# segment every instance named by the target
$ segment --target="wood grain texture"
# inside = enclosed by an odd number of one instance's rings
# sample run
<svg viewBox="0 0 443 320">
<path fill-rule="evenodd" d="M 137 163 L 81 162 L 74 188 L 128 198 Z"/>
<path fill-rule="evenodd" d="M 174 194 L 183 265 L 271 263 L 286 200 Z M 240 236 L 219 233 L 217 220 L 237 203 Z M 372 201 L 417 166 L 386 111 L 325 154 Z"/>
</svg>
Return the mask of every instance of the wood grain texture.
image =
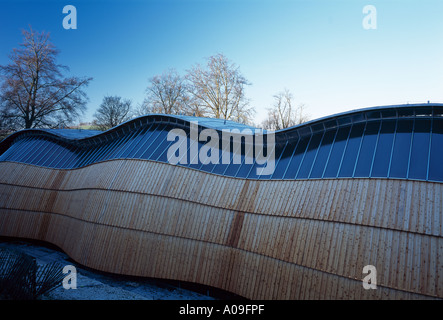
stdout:
<svg viewBox="0 0 443 320">
<path fill-rule="evenodd" d="M 381 179 L 336 179 L 288 181 L 280 180 L 257 181 L 225 177 L 167 164 L 141 160 L 112 160 L 73 170 L 57 170 L 10 162 L 0 162 L 0 235 L 43 240 L 57 245 L 76 261 L 91 268 L 114 273 L 188 281 L 217 287 L 251 299 L 410 299 L 443 298 L 443 183 Z M 374 265 L 377 270 L 377 290 L 364 290 L 362 283 L 364 265 Z"/>
</svg>

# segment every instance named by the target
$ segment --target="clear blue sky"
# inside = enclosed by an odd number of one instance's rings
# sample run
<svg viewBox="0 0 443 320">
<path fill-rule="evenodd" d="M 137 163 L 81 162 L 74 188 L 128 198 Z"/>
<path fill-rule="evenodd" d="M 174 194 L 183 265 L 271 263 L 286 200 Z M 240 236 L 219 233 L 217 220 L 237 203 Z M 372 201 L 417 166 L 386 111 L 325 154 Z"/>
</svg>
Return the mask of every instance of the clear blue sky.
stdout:
<svg viewBox="0 0 443 320">
<path fill-rule="evenodd" d="M 312 119 L 354 109 L 382 105 L 424 102 L 443 102 L 443 0 L 341 0 L 307 0 L 303 1 L 291 0 L 176 0 L 142 1 L 128 0 L 110 1 L 56 0 L 50 1 L 0 0 L 0 64 L 7 64 L 10 51 L 22 41 L 21 29 L 31 26 L 36 30 L 50 32 L 52 41 L 60 51 L 58 62 L 70 67 L 70 75 L 94 77 L 86 91 L 90 99 L 84 121 L 89 121 L 105 95 L 118 95 L 132 100 L 134 105 L 142 102 L 149 78 L 169 68 L 175 68 L 182 74 L 194 64 L 203 62 L 211 55 L 222 53 L 239 66 L 242 73 L 252 83 L 246 93 L 257 111 L 256 121 L 260 122 L 266 116 L 266 109 L 272 105 L 272 95 L 286 88 L 292 91 L 298 104 L 304 103 Z M 62 10 L 65 5 L 74 5 L 77 10 L 77 30 L 64 30 L 62 23 L 64 16 Z M 366 15 L 362 11 L 364 6 L 370 4 L 377 8 L 377 30 L 365 30 L 361 23 Z"/>
</svg>

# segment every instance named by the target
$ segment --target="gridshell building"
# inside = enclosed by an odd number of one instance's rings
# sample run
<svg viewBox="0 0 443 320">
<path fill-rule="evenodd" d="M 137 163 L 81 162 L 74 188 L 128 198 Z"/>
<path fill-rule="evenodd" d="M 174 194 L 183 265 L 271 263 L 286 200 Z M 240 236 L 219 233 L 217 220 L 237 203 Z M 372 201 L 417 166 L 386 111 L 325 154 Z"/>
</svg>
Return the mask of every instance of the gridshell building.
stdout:
<svg viewBox="0 0 443 320">
<path fill-rule="evenodd" d="M 91 268 L 114 273 L 185 281 L 216 287 L 250 299 L 443 299 L 443 104 L 423 104 L 377 107 L 352 111 L 327 117 L 275 132 L 273 142 L 265 135 L 263 149 L 249 148 L 260 130 L 233 122 L 215 119 L 153 114 L 131 120 L 107 131 L 27 129 L 14 133 L 0 143 L 0 236 L 37 239 L 57 245 L 76 261 Z M 194 138 L 193 128 L 201 135 L 208 129 L 219 134 L 217 161 L 206 163 L 197 160 L 192 150 L 202 151 L 209 140 Z M 368 265 L 376 268 L 376 289 L 366 289 L 362 281 L 368 273 L 363 270 Z M 274 166 L 271 174 L 259 173 L 264 163 L 257 160 L 260 153 L 274 156 Z M 171 164 L 168 152 L 173 145 L 188 152 L 178 154 L 179 163 Z M 182 140 L 167 138 L 172 130 L 180 130 L 186 134 Z"/>
</svg>

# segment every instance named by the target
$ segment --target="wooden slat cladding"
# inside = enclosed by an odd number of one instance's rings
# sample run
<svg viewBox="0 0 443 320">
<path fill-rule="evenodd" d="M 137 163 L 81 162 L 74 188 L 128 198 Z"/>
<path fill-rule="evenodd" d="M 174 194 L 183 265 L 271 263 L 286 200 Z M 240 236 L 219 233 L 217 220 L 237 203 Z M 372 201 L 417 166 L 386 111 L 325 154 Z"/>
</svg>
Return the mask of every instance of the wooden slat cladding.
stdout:
<svg viewBox="0 0 443 320">
<path fill-rule="evenodd" d="M 230 231 L 227 242 L 226 243 L 227 245 L 233 247 L 237 247 L 242 230 L 244 218 L 245 215 L 244 212 L 237 212 L 230 227 Z"/>
<path fill-rule="evenodd" d="M 100 270 L 124 274 L 191 281 L 221 288 L 252 299 L 394 299 L 443 298 L 443 184 L 430 182 L 378 179 L 338 179 L 294 181 L 274 180 L 246 180 L 219 176 L 177 166 L 141 160 L 112 160 L 73 170 L 57 170 L 7 162 L 0 163 L 0 235 L 38 239 L 54 243 L 80 263 Z M 364 265 L 375 265 L 377 272 L 377 290 L 365 290 L 362 285 Z"/>
</svg>

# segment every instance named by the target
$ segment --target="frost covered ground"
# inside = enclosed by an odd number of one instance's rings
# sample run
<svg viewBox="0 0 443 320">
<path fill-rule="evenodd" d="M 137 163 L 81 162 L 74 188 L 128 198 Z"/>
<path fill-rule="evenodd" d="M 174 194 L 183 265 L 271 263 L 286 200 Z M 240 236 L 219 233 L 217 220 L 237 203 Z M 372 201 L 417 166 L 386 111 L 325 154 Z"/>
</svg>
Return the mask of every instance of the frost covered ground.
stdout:
<svg viewBox="0 0 443 320">
<path fill-rule="evenodd" d="M 97 272 L 89 269 L 77 264 L 73 261 L 64 253 L 48 246 L 45 246 L 30 242 L 18 240 L 4 240 L 0 239 L 0 248 L 12 249 L 17 250 L 34 257 L 39 265 L 49 263 L 56 261 L 62 266 L 69 265 L 75 266 L 77 271 L 77 289 L 64 289 L 62 285 L 38 298 L 42 300 L 213 300 L 214 298 L 207 294 L 192 291 L 154 279 L 127 277 Z"/>
</svg>

